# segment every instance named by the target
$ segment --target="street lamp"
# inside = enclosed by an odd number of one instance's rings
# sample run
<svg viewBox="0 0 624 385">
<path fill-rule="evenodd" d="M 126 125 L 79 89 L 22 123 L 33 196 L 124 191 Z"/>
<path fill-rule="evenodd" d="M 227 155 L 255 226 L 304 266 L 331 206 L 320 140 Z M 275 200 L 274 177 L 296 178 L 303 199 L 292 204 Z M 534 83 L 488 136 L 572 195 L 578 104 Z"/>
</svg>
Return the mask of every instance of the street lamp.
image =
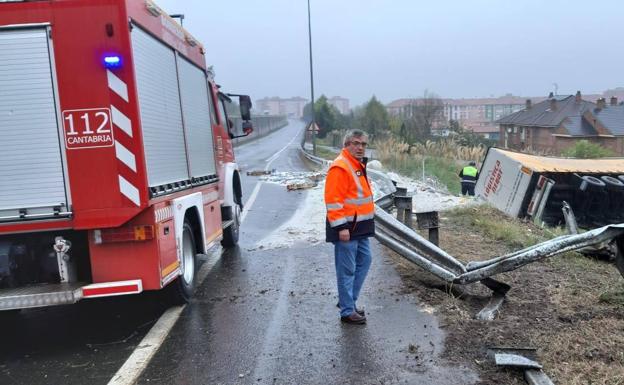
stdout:
<svg viewBox="0 0 624 385">
<path fill-rule="evenodd" d="M 311 121 L 310 126 L 312 133 L 312 137 L 313 153 L 316 157 L 316 130 L 314 104 L 314 93 L 313 70 L 312 47 L 311 20 L 310 13 L 310 0 L 307 1 L 308 11 L 308 19 L 309 41 L 309 49 L 310 71 L 311 93 Z"/>
</svg>

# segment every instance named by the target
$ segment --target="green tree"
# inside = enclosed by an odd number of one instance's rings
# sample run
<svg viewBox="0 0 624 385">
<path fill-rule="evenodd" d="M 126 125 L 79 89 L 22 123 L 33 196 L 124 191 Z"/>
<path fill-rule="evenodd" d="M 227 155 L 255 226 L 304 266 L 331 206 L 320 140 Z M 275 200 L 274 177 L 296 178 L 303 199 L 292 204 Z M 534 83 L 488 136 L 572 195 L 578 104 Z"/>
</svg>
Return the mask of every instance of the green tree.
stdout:
<svg viewBox="0 0 624 385">
<path fill-rule="evenodd" d="M 321 138 L 325 138 L 329 132 L 342 129 L 345 127 L 345 119 L 337 109 L 337 108 L 329 104 L 328 100 L 323 94 L 314 102 L 314 107 L 315 121 L 319 128 L 318 137 Z M 304 119 L 308 124 L 311 120 L 311 105 L 309 102 L 304 108 L 303 113 Z"/>
<path fill-rule="evenodd" d="M 596 158 L 600 158 L 604 157 L 615 156 L 612 150 L 603 147 L 598 144 L 592 143 L 587 140 L 582 139 L 578 141 L 572 146 L 566 149 L 561 154 L 566 157 L 589 159 Z"/>
<path fill-rule="evenodd" d="M 395 116 L 389 116 L 389 129 L 392 134 L 396 137 L 401 137 L 401 133 L 403 129 L 403 122 L 399 117 Z"/>
<path fill-rule="evenodd" d="M 450 136 L 451 136 L 456 140 L 459 145 L 471 147 L 478 146 L 482 145 L 486 147 L 490 147 L 496 145 L 496 140 L 488 139 L 480 135 L 468 130 L 464 129 L 460 122 L 455 120 L 450 120 L 449 123 Z"/>
<path fill-rule="evenodd" d="M 449 119 L 449 129 L 451 132 L 460 133 L 464 131 L 459 121 L 451 119 L 450 121 Z"/>
<path fill-rule="evenodd" d="M 388 114 L 384 105 L 377 100 L 375 96 L 371 96 L 373 97 L 367 102 L 357 120 L 359 128 L 366 132 L 373 138 L 381 137 L 387 134 L 390 127 Z"/>
</svg>

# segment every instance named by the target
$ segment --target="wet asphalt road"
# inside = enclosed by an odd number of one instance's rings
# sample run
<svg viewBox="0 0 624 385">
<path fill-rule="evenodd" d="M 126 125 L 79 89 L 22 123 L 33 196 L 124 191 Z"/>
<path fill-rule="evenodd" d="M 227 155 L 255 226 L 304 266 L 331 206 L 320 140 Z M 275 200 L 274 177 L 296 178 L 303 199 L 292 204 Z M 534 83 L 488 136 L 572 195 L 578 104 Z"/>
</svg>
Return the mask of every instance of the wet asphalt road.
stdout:
<svg viewBox="0 0 624 385">
<path fill-rule="evenodd" d="M 246 175 L 246 171 L 268 169 L 291 171 L 306 169 L 298 154 L 298 140 L 292 140 L 301 132 L 302 123 L 292 121 L 289 126 L 267 137 L 237 148 L 237 159 L 243 171 L 244 201 L 248 200 L 256 192 L 255 201 L 249 202 L 238 248 L 223 251 L 160 349 L 140 378 L 139 384 L 420 384 L 473 384 L 478 378 L 467 369 L 446 367 L 438 358 L 443 346 L 443 334 L 439 331 L 435 317 L 419 308 L 417 298 L 402 293 L 400 280 L 391 262 L 380 245 L 373 241 L 374 261 L 360 301 L 367 311 L 367 326 L 342 325 L 338 315 L 332 247 L 321 240 L 304 236 L 285 247 L 265 247 L 266 241 L 278 227 L 289 220 L 310 195 L 308 190 L 288 192 L 283 185 L 259 182 L 259 178 Z M 77 305 L 24 311 L 20 316 L 0 318 L 0 384 L 106 384 L 124 362 L 165 309 L 156 295 L 144 295 L 83 302 Z M 307 218 L 297 218 L 303 224 Z"/>
<path fill-rule="evenodd" d="M 72 306 L 64 306 L 25 310 L 15 315 L 0 314 L 0 384 L 106 384 L 151 327 L 165 310 L 164 304 L 155 295 L 148 293 L 146 295 L 122 297 L 80 302 Z"/>
<path fill-rule="evenodd" d="M 342 325 L 339 320 L 333 261 L 333 248 L 321 239 L 310 239 L 306 236 L 286 247 L 267 249 L 265 240 L 272 232 L 291 217 L 307 198 L 309 191 L 303 190 L 288 192 L 284 186 L 262 182 L 257 198 L 242 225 L 240 248 L 222 256 L 199 288 L 194 299 L 184 311 L 174 329 L 141 377 L 139 384 L 399 384 L 472 384 L 477 377 L 466 369 L 445 367 L 437 358 L 443 347 L 443 334 L 439 331 L 436 319 L 417 305 L 418 299 L 402 292 L 401 282 L 391 262 L 377 242 L 373 241 L 374 260 L 360 303 L 365 306 L 369 320 L 366 326 Z M 244 171 L 265 169 L 268 159 L 293 138 L 302 124 L 293 122 L 269 139 L 243 146 L 236 154 Z M 297 139 L 268 166 L 277 171 L 295 171 L 306 169 L 298 154 Z M 260 179 L 244 175 L 243 182 L 247 199 Z"/>
</svg>

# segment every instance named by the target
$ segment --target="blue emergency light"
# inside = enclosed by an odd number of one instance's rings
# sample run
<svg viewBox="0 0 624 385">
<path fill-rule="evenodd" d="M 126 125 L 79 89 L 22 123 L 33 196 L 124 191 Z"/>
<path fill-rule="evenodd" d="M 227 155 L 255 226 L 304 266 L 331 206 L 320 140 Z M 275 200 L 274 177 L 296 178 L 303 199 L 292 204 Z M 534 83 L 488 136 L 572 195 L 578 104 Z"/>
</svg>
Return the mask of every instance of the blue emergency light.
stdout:
<svg viewBox="0 0 624 385">
<path fill-rule="evenodd" d="M 121 63 L 121 57 L 117 55 L 108 55 L 104 57 L 104 64 L 106 68 L 116 68 L 120 67 Z"/>
</svg>

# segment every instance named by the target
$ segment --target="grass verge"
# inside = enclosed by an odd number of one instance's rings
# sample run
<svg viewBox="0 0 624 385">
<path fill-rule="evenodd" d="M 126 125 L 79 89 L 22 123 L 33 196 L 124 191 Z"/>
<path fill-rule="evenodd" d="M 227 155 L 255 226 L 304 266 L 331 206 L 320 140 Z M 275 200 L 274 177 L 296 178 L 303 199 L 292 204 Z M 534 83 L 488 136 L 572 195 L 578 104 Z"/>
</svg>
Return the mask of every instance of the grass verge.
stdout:
<svg viewBox="0 0 624 385">
<path fill-rule="evenodd" d="M 547 232 L 535 226 L 529 226 L 518 219 L 511 218 L 503 214 L 496 209 L 488 205 L 479 205 L 475 206 L 458 208 L 446 212 L 453 220 L 464 226 L 473 228 L 488 237 L 504 243 L 511 248 L 521 248 L 530 246 L 547 239 L 552 238 Z"/>
<path fill-rule="evenodd" d="M 316 152 L 318 157 L 328 160 L 333 160 L 337 157 L 337 153 L 332 151 L 329 149 L 325 147 L 319 146 L 317 144 Z"/>
<path fill-rule="evenodd" d="M 520 372 L 502 370 L 486 358 L 484 351 L 489 346 L 530 346 L 538 348 L 538 359 L 554 383 L 570 385 L 624 385 L 624 286 L 621 275 L 613 264 L 600 259 L 590 258 L 573 251 L 532 263 L 493 277 L 511 285 L 512 289 L 494 322 L 484 322 L 473 317 L 489 300 L 479 285 L 464 286 L 462 296 L 449 297 L 445 292 L 430 290 L 437 281 L 427 273 L 409 266 L 402 268 L 403 260 L 399 261 L 402 277 L 408 292 L 435 309 L 446 332 L 445 347 L 442 357 L 458 363 L 474 362 L 481 378 L 480 384 L 494 384 L 517 385 L 526 384 Z M 562 234 L 562 229 L 542 229 L 530 223 L 510 218 L 486 206 L 451 210 L 441 213 L 440 245 L 443 250 L 465 262 L 482 260 L 501 255 Z"/>
<path fill-rule="evenodd" d="M 380 157 L 381 162 L 388 168 L 403 175 L 418 179 L 422 179 L 423 169 L 423 163 L 424 163 L 425 173 L 425 177 L 432 177 L 448 189 L 450 193 L 457 195 L 461 192 L 460 180 L 458 176 L 459 167 L 455 161 L 451 159 L 432 157 L 424 157 L 424 161 L 422 156 L 407 157 L 407 156 L 394 156 L 386 158 Z"/>
</svg>

